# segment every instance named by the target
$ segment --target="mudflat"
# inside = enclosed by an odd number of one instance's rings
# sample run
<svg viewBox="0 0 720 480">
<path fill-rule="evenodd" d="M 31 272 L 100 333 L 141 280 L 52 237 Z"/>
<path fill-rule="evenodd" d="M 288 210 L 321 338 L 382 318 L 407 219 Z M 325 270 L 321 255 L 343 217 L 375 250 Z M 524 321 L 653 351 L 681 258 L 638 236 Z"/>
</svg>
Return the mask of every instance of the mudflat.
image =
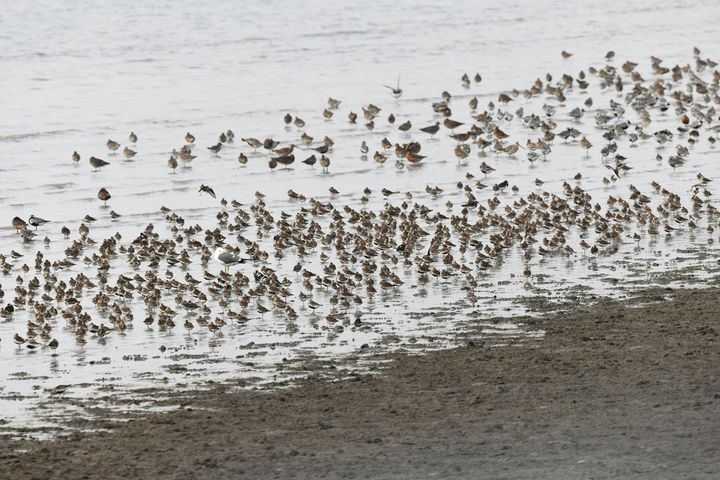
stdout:
<svg viewBox="0 0 720 480">
<path fill-rule="evenodd" d="M 94 433 L 80 433 L 52 442 L 3 440 L 0 462 L 0 478 L 182 478 L 256 478 L 367 478 L 390 479 L 421 478 L 468 478 L 549 479 L 576 478 L 720 478 L 720 289 L 697 290 L 652 289 L 625 301 L 602 300 L 588 306 L 570 301 L 561 311 L 536 318 L 519 319 L 528 329 L 545 331 L 544 338 L 497 345 L 471 333 L 461 347 L 418 355 L 397 353 L 380 357 L 391 360 L 377 374 L 310 377 L 291 388 L 272 391 L 230 391 L 224 386 L 208 392 L 178 393 L 185 407 L 173 412 L 134 417 L 127 423 L 98 421 L 86 427 L 104 429 Z"/>
</svg>

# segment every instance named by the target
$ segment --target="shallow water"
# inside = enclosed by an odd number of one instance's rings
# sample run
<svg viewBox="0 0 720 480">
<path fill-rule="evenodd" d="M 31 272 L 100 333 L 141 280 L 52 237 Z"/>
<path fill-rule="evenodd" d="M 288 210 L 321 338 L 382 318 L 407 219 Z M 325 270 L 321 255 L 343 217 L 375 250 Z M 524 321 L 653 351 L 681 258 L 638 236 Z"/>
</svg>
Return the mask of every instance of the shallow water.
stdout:
<svg viewBox="0 0 720 480">
<path fill-rule="evenodd" d="M 692 46 L 700 47 L 702 58 L 719 58 L 714 36 L 720 8 L 698 2 L 681 6 L 669 1 L 578 5 L 548 1 L 483 7 L 475 2 L 444 4 L 383 2 L 368 6 L 314 1 L 300 9 L 282 1 L 232 6 L 219 2 L 140 5 L 75 3 L 68 5 L 4 3 L 0 25 L 0 55 L 3 83 L 0 123 L 0 236 L 3 254 L 22 252 L 11 273 L 0 278 L 6 301 L 12 301 L 17 276 L 30 280 L 36 251 L 52 261 L 62 259 L 85 214 L 99 219 L 90 225 L 90 237 L 98 242 L 119 231 L 126 246 L 151 222 L 162 239 L 172 237 L 160 206 L 168 206 L 190 224 L 214 229 L 219 202 L 196 191 L 201 183 L 211 185 L 219 198 L 239 200 L 247 212 L 260 190 L 273 216 L 309 205 L 287 197 L 290 188 L 310 199 L 378 211 L 385 202 L 380 188 L 401 192 L 387 200 L 398 206 L 406 193 L 444 215 L 457 214 L 465 197 L 455 183 L 480 180 L 490 186 L 506 178 L 519 192 L 474 191 L 481 203 L 497 195 L 502 208 L 531 192 L 547 191 L 561 196 L 563 182 L 581 186 L 603 205 L 608 195 L 628 197 L 631 183 L 658 202 L 649 185 L 654 179 L 688 204 L 697 173 L 717 179 L 716 149 L 704 141 L 692 148 L 686 165 L 673 171 L 666 163 L 673 145 L 658 149 L 653 139 L 631 146 L 625 139 L 617 144 L 634 170 L 607 186 L 600 181 L 610 175 L 600 158 L 601 133 L 593 124 L 593 111 L 624 96 L 599 89 L 591 76 L 594 107 L 578 123 L 566 115 L 588 97 L 575 90 L 553 118 L 559 125 L 579 128 L 595 146 L 586 157 L 576 143 L 557 140 L 547 160 L 530 166 L 522 149 L 515 157 L 473 154 L 458 163 L 445 128 L 433 140 L 416 129 L 441 120 L 429 107 L 448 89 L 454 118 L 471 123 L 468 100 L 477 95 L 481 111 L 503 91 L 527 88 L 538 77 L 603 67 L 605 51 L 616 50 L 615 67 L 628 59 L 641 63 L 637 70 L 650 79 L 649 55 L 660 56 L 667 67 L 692 62 Z M 250 308 L 248 324 L 229 324 L 218 333 L 182 329 L 183 312 L 174 331 L 147 327 L 141 322 L 147 313 L 138 299 L 127 302 L 136 317 L 129 329 L 77 347 L 71 330 L 57 318 L 52 333 L 61 342 L 56 352 L 44 347 L 32 352 L 11 343 L 14 333 L 25 334 L 29 312 L 21 310 L 0 325 L 1 409 L 6 428 L 53 425 L 77 411 L 47 394 L 57 384 L 73 384 L 64 398 L 137 397 L 133 390 L 162 385 L 202 386 L 209 380 L 245 379 L 259 383 L 302 375 L 302 360 L 405 348 L 414 351 L 451 345 L 459 332 L 486 321 L 487 336 L 538 335 L 518 325 L 494 325 L 490 318 L 532 313 L 527 298 L 622 296 L 627 289 L 665 283 L 662 272 L 694 267 L 693 274 L 671 284 L 700 284 L 715 277 L 718 239 L 701 220 L 698 229 L 632 241 L 628 230 L 613 255 L 584 255 L 576 231 L 566 235 L 576 254 L 533 258 L 526 264 L 517 245 L 489 270 L 477 273 L 479 286 L 470 292 L 458 278 L 417 287 L 414 269 L 396 268 L 406 286 L 367 300 L 347 316 L 363 323 L 336 331 L 324 321 L 329 305 L 315 315 L 293 300 L 300 317 L 293 323 L 272 312 L 261 317 Z M 298 143 L 301 131 L 282 122 L 285 112 L 302 117 L 316 146 L 325 134 L 335 140 L 329 173 L 297 163 L 288 169 L 268 170 L 267 157 L 239 140 L 247 136 Z M 425 160 L 417 166 L 396 170 L 393 156 L 381 167 L 371 159 L 383 136 L 394 142 L 422 141 Z M 31 213 L 53 221 L 39 229 L 37 240 L 25 244 L 9 225 L 15 214 L 26 219 Z M 182 147 L 186 130 L 196 135 L 195 160 L 173 173 L 165 165 L 171 150 Z M 373 131 L 347 122 L 347 114 L 372 102 L 382 108 Z M 131 162 L 106 150 L 109 137 L 126 146 L 130 130 L 138 134 L 137 155 Z M 541 113 L 546 96 L 527 100 L 519 95 L 505 110 Z M 292 281 L 297 258 L 290 254 L 281 260 L 270 258 L 268 265 Z M 201 278 L 204 267 L 196 259 L 186 270 L 162 264 L 158 272 Z M 97 267 L 83 265 L 82 257 L 95 251 L 89 247 L 59 279 L 82 272 L 94 279 Z M 207 150 L 227 128 L 236 132 L 236 141 L 214 156 Z M 647 132 L 676 128 L 675 113 L 654 116 Z M 112 262 L 110 285 L 121 274 L 144 274 L 146 264 L 135 272 L 120 257 Z M 521 139 L 538 137 L 515 118 L 502 128 Z M 343 100 L 331 121 L 322 117 L 328 95 Z M 107 312 L 94 311 L 89 291 L 80 300 L 95 320 L 107 323 Z M 404 94 L 396 101 L 382 85 L 395 83 L 399 75 Z M 482 82 L 463 89 L 459 76 L 481 72 Z M 86 161 L 93 154 L 112 164 L 94 173 Z M 95 195 L 103 185 L 113 194 L 106 209 Z M 486 180 L 477 168 L 482 160 L 497 168 Z M 307 269 L 319 270 L 322 266 L 316 254 L 305 260 Z M 362 159 L 358 148 L 364 139 L 371 146 L 370 158 Z M 366 205 L 359 202 L 365 185 L 374 190 Z M 330 294 L 315 288 L 314 299 L 326 303 Z M 414 127 L 405 134 L 395 127 L 407 119 Z M 247 168 L 237 164 L 240 151 L 250 156 Z M 438 197 L 426 193 L 427 185 L 444 189 Z M 59 233 L 64 224 L 73 231 L 69 241 Z M 530 283 L 522 275 L 526 265 L 534 272 Z M 83 156 L 77 165 L 70 158 L 75 149 Z M 213 318 L 223 313 L 212 298 Z M 398 118 L 394 126 L 386 122 L 390 111 Z M 562 49 L 575 53 L 568 60 L 560 57 Z M 19 269 L 24 262 L 32 268 L 26 276 Z M 541 190 L 534 184 L 535 177 L 546 181 Z M 113 221 L 110 209 L 123 215 Z M 295 152 L 299 161 L 310 152 Z"/>
</svg>

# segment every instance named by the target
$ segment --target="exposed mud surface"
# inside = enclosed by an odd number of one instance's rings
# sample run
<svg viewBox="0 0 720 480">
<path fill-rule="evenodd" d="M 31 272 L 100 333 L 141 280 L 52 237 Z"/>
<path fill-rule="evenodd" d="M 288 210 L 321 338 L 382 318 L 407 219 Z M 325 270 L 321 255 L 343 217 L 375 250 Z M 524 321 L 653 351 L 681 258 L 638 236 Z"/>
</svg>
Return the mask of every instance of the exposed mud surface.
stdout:
<svg viewBox="0 0 720 480">
<path fill-rule="evenodd" d="M 601 299 L 587 307 L 580 304 L 541 318 L 524 318 L 527 328 L 547 332 L 541 340 L 498 346 L 469 338 L 466 346 L 419 355 L 393 354 L 377 358 L 384 366 L 379 375 L 352 375 L 324 364 L 326 374 L 302 380 L 296 387 L 270 392 L 255 391 L 230 392 L 226 385 L 203 393 L 179 393 L 169 401 L 185 406 L 172 412 L 135 417 L 126 422 L 94 421 L 84 427 L 98 430 L 94 433 L 78 434 L 53 442 L 3 441 L 0 468 L 1 478 L 511 478 L 717 478 L 720 466 L 720 322 L 717 315 L 720 289 L 702 290 L 652 289 L 620 303 Z"/>
</svg>

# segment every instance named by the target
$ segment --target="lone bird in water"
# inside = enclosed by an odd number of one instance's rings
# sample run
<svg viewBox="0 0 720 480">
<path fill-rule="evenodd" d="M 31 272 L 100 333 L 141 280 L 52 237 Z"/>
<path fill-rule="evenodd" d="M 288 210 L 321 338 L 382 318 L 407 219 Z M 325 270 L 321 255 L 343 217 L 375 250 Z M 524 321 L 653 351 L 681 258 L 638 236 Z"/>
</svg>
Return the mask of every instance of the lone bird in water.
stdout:
<svg viewBox="0 0 720 480">
<path fill-rule="evenodd" d="M 103 201 L 105 206 L 106 206 L 106 202 L 112 197 L 108 191 L 105 187 L 102 187 L 99 191 L 97 195 L 100 200 Z"/>
<path fill-rule="evenodd" d="M 224 266 L 224 271 L 227 272 L 230 266 L 240 263 L 244 263 L 246 260 L 240 257 L 235 255 L 231 252 L 222 247 L 218 247 L 215 252 L 214 256 L 216 260 Z"/>
<path fill-rule="evenodd" d="M 90 163 L 92 167 L 94 167 L 95 171 L 99 170 L 102 167 L 109 165 L 109 162 L 103 160 L 99 158 L 92 156 L 89 159 L 89 163 Z"/>
<path fill-rule="evenodd" d="M 208 193 L 212 198 L 216 198 L 216 195 L 213 189 L 207 185 L 201 184 L 198 191 L 202 193 L 203 192 Z"/>
</svg>

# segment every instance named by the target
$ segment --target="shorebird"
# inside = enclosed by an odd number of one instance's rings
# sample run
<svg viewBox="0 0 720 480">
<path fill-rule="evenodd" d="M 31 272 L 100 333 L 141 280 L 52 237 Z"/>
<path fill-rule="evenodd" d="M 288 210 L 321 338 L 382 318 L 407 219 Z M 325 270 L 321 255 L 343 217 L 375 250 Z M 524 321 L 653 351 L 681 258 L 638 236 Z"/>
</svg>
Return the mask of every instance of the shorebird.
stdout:
<svg viewBox="0 0 720 480">
<path fill-rule="evenodd" d="M 201 184 L 198 191 L 202 193 L 208 193 L 212 198 L 216 198 L 216 195 L 213 189 L 207 185 Z"/>
<path fill-rule="evenodd" d="M 330 164 L 331 163 L 329 158 L 324 155 L 321 155 L 319 162 L 322 168 L 324 173 L 328 173 L 328 168 Z"/>
<path fill-rule="evenodd" d="M 416 154 L 411 151 L 407 151 L 406 156 L 407 160 L 412 163 L 417 163 L 421 161 L 423 159 L 427 157 L 425 156 Z"/>
<path fill-rule="evenodd" d="M 110 164 L 110 163 L 99 158 L 92 156 L 89 158 L 89 162 L 91 165 L 95 170 L 96 171 L 103 167 Z"/>
<path fill-rule="evenodd" d="M 15 216 L 12 220 L 12 225 L 18 232 L 27 226 L 26 222 L 19 217 Z"/>
<path fill-rule="evenodd" d="M 128 137 L 129 141 L 132 143 L 136 143 L 138 139 L 137 135 L 133 132 L 131 131 Z"/>
<path fill-rule="evenodd" d="M 509 135 L 504 132 L 496 125 L 493 129 L 493 135 L 499 140 L 501 140 L 508 137 L 508 136 Z"/>
<path fill-rule="evenodd" d="M 262 147 L 270 151 L 274 149 L 279 145 L 279 141 L 275 141 L 274 139 L 270 138 L 266 138 L 263 142 Z"/>
<path fill-rule="evenodd" d="M 487 164 L 483 161 L 480 166 L 480 169 L 481 171 L 485 176 L 495 170 L 496 169 Z"/>
<path fill-rule="evenodd" d="M 412 126 L 411 122 L 409 120 L 398 126 L 398 129 L 401 131 L 408 131 Z"/>
<path fill-rule="evenodd" d="M 106 143 L 107 146 L 109 150 L 114 151 L 116 151 L 120 146 L 120 144 L 110 139 L 108 139 Z"/>
<path fill-rule="evenodd" d="M 126 158 L 129 159 L 135 156 L 137 152 L 131 149 L 126 146 L 127 147 L 124 147 L 123 153 Z"/>
<path fill-rule="evenodd" d="M 222 247 L 216 248 L 214 256 L 215 260 L 222 264 L 224 267 L 224 272 L 228 272 L 230 266 L 241 263 L 243 263 L 247 260 L 236 255 Z"/>
<path fill-rule="evenodd" d="M 170 156 L 167 162 L 168 167 L 172 169 L 174 173 L 178 165 L 177 159 L 173 156 Z"/>
<path fill-rule="evenodd" d="M 29 218 L 28 223 L 33 226 L 34 226 L 37 231 L 37 227 L 49 222 L 47 220 L 31 215 Z"/>
<path fill-rule="evenodd" d="M 212 146 L 206 148 L 216 154 L 218 154 L 222 147 L 222 143 L 220 142 L 218 142 L 218 143 Z"/>
<path fill-rule="evenodd" d="M 105 206 L 106 206 L 106 202 L 111 198 L 111 196 L 107 189 L 103 186 L 98 192 L 97 197 L 102 201 L 103 201 Z"/>
<path fill-rule="evenodd" d="M 264 144 L 257 139 L 252 137 L 248 137 L 246 138 L 241 138 L 241 140 L 248 144 L 251 147 L 256 150 L 258 148 Z"/>
<path fill-rule="evenodd" d="M 240 153 L 238 157 L 238 161 L 241 165 L 245 166 L 248 162 L 248 160 L 247 156 L 242 153 Z"/>
<path fill-rule="evenodd" d="M 397 82 L 397 86 L 394 88 L 390 86 L 386 85 L 383 85 L 384 87 L 389 89 L 391 91 L 391 95 L 395 98 L 397 99 L 401 97 L 403 92 L 401 88 L 400 87 L 400 76 L 399 74 Z"/>
<path fill-rule="evenodd" d="M 439 126 L 440 124 L 441 123 L 437 122 L 433 125 L 432 125 L 420 128 L 419 130 L 423 132 L 428 133 L 432 136 L 434 136 L 439 130 Z"/>
<path fill-rule="evenodd" d="M 446 118 L 443 123 L 445 127 L 451 130 L 453 130 L 459 126 L 463 125 L 465 123 L 453 120 L 449 118 Z"/>
<path fill-rule="evenodd" d="M 81 158 L 78 152 L 76 151 L 74 151 L 72 155 L 72 160 L 75 162 L 79 162 Z"/>
<path fill-rule="evenodd" d="M 341 102 L 340 100 L 335 99 L 331 97 L 329 97 L 328 100 L 328 104 L 331 109 L 336 109 L 340 106 Z"/>
<path fill-rule="evenodd" d="M 369 151 L 369 148 L 365 140 L 363 140 L 361 144 L 360 149 L 362 155 L 366 155 Z"/>
</svg>

